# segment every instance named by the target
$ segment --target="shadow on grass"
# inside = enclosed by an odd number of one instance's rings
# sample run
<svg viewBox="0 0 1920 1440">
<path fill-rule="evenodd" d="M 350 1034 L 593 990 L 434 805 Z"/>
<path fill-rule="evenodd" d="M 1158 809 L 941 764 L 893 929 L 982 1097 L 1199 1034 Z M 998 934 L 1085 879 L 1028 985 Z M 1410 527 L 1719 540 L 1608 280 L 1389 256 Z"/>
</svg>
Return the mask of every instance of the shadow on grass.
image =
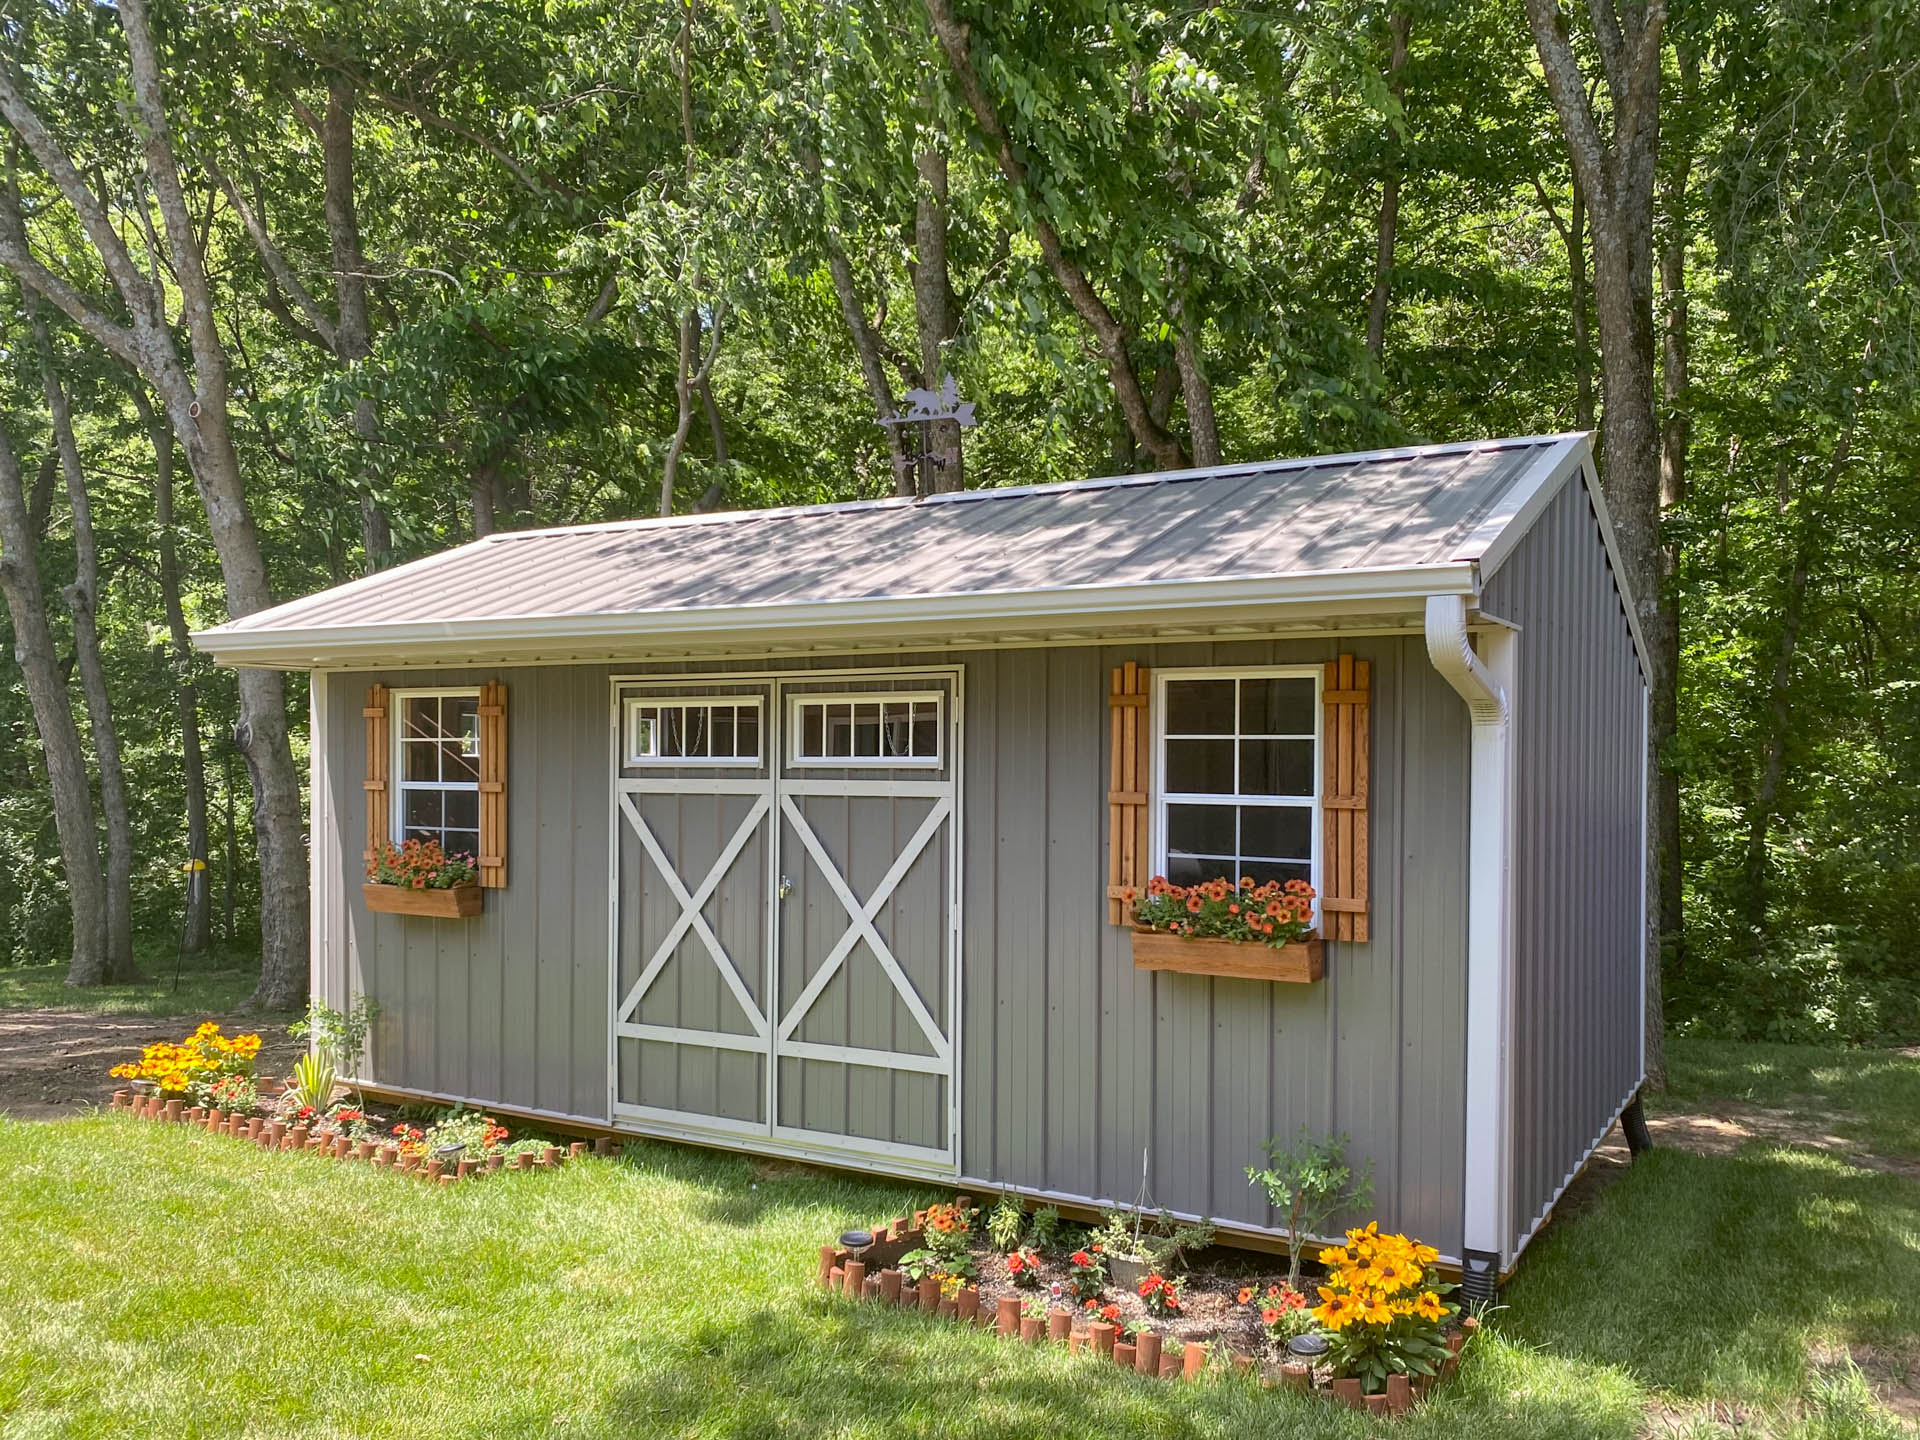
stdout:
<svg viewBox="0 0 1920 1440">
<path fill-rule="evenodd" d="M 733 1320 L 701 1322 L 676 1335 L 651 1336 L 632 1358 L 632 1374 L 587 1413 L 574 1412 L 563 1431 L 575 1435 L 693 1435 L 731 1440 L 765 1437 L 892 1436 L 985 1437 L 1175 1436 L 1350 1440 L 1380 1433 L 1371 1418 L 1225 1375 L 1197 1385 L 1171 1384 L 1115 1373 L 1110 1363 L 1068 1356 L 1056 1347 L 1035 1348 L 957 1329 L 952 1323 L 811 1296 L 790 1310 L 766 1307 Z M 1406 1436 L 1498 1435 L 1509 1440 L 1622 1440 L 1634 1433 L 1640 1407 L 1618 1387 L 1605 1396 L 1576 1385 L 1538 1385 L 1522 1396 L 1461 1388 L 1395 1428 Z M 552 1411 L 541 1407 L 488 1434 L 532 1437 L 558 1433 Z"/>
<path fill-rule="evenodd" d="M 1498 1319 L 1503 1331 L 1564 1356 L 1621 1367 L 1643 1382 L 1685 1397 L 1786 1401 L 1804 1388 L 1813 1345 L 1909 1351 L 1920 1332 L 1920 1185 L 1900 1177 L 1857 1169 L 1825 1154 L 1753 1142 L 1732 1157 L 1705 1157 L 1664 1149 L 1643 1157 L 1579 1222 L 1550 1232 L 1528 1256 L 1506 1297 L 1511 1308 Z"/>
<path fill-rule="evenodd" d="M 734 1155 L 666 1142 L 637 1140 L 627 1143 L 621 1162 L 639 1173 L 695 1186 L 694 1211 L 702 1220 L 746 1231 L 787 1214 L 825 1209 L 834 1213 L 820 1229 L 821 1244 L 848 1229 L 865 1228 L 940 1200 L 952 1200 L 953 1191 L 805 1165 Z"/>
</svg>

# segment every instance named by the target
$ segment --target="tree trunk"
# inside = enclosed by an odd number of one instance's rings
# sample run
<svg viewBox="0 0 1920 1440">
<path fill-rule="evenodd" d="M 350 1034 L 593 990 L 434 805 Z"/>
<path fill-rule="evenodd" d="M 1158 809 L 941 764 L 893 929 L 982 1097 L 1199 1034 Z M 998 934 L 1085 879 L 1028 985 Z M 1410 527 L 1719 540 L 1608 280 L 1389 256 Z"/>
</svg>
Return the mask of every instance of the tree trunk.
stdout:
<svg viewBox="0 0 1920 1440">
<path fill-rule="evenodd" d="M 879 342 L 868 322 L 849 261 L 837 238 L 829 233 L 823 242 L 839 305 L 853 343 L 860 369 L 879 418 L 895 415 L 895 402 Z M 917 492 L 914 464 L 907 452 L 901 425 L 884 425 L 896 497 L 912 498 Z"/>
<path fill-rule="evenodd" d="M 191 468 L 222 569 L 228 612 L 237 619 L 273 604 L 268 574 L 230 431 L 225 355 L 192 218 L 175 164 L 156 51 L 143 0 L 123 0 L 118 9 L 129 46 L 132 87 L 146 169 L 164 225 L 192 356 L 191 382 L 162 331 L 149 345 L 149 378 L 159 392 Z M 253 1002 L 274 1010 L 302 1005 L 308 993 L 308 886 L 301 787 L 289 744 L 284 676 L 276 671 L 242 667 L 236 678 L 241 712 L 234 739 L 246 762 L 254 793 L 253 818 L 260 870 L 262 969 Z"/>
<path fill-rule="evenodd" d="M 135 388 L 135 402 L 146 425 L 155 457 L 154 491 L 160 585 L 168 628 L 180 728 L 188 859 L 204 864 L 210 861 L 206 769 L 200 729 L 201 721 L 194 670 L 195 658 L 183 609 L 180 572 L 175 534 L 173 482 L 175 440 L 165 420 L 153 411 L 143 392 Z M 211 904 L 208 884 L 189 868 L 181 947 L 189 954 L 204 951 L 210 942 Z"/>
<path fill-rule="evenodd" d="M 713 393 L 710 377 L 702 376 L 697 386 L 710 437 L 716 473 L 694 508 L 695 513 L 708 513 L 718 507 L 724 497 L 730 460 L 730 453 L 723 419 Z"/>
<path fill-rule="evenodd" d="M 1587 263 L 1587 214 L 1584 190 L 1576 173 L 1572 182 L 1570 225 L 1566 243 L 1568 253 L 1570 322 L 1574 348 L 1576 420 L 1580 430 L 1593 431 L 1596 420 L 1592 343 L 1589 318 L 1591 294 Z"/>
<path fill-rule="evenodd" d="M 691 431 L 693 421 L 695 353 L 697 349 L 700 318 L 696 310 L 689 309 L 680 320 L 676 357 L 675 393 L 677 408 L 676 426 L 664 459 L 659 514 L 664 517 L 672 515 L 679 468 Z"/>
<path fill-rule="evenodd" d="M 1664 418 L 1661 440 L 1660 506 L 1666 516 L 1685 500 L 1691 431 L 1689 303 L 1686 281 L 1686 257 L 1690 236 L 1688 202 L 1692 149 L 1690 141 L 1673 145 L 1661 187 L 1668 228 L 1658 266 L 1664 307 L 1661 366 Z M 1685 964 L 1684 893 L 1680 784 L 1672 750 L 1679 729 L 1677 669 L 1680 652 L 1679 569 L 1682 551 L 1670 537 L 1662 546 L 1658 646 L 1675 661 L 1676 673 L 1652 710 L 1654 748 L 1661 761 L 1655 773 L 1653 828 L 1659 866 L 1658 935 L 1666 964 L 1677 969 Z M 1684 47 L 1679 54 L 1682 105 L 1690 108 L 1697 95 L 1698 60 Z"/>
<path fill-rule="evenodd" d="M 343 367 L 353 368 L 371 355 L 371 330 L 368 307 L 365 264 L 357 221 L 354 122 L 357 96 L 352 81 L 338 71 L 329 72 L 327 102 L 321 128 L 324 165 L 324 205 L 334 277 L 337 309 L 336 354 Z M 391 527 L 368 485 L 371 478 L 363 473 L 358 488 L 367 571 L 383 569 L 391 562 Z M 380 436 L 376 407 L 370 394 L 356 397 L 353 427 L 365 454 L 378 444 Z"/>
<path fill-rule="evenodd" d="M 16 657 L 28 692 L 47 772 L 72 918 L 72 947 L 68 984 L 94 987 L 107 981 L 105 914 L 106 891 L 86 762 L 48 620 L 37 557 L 37 536 L 31 529 L 19 465 L 4 426 L 0 424 L 0 583 L 12 620 Z"/>
<path fill-rule="evenodd" d="M 1194 306 L 1190 300 L 1181 300 L 1175 316 L 1175 364 L 1186 406 L 1193 462 L 1197 466 L 1218 465 L 1222 459 L 1210 384 L 1205 371 L 1201 325 L 1193 314 Z"/>
<path fill-rule="evenodd" d="M 1164 469 L 1180 468 L 1188 462 L 1184 449 L 1164 427 L 1154 423 L 1129 350 L 1127 331 L 1100 297 L 1079 265 L 1067 256 L 1061 236 L 1038 211 L 1036 197 L 1027 196 L 1027 165 L 1016 156 L 1014 144 L 971 61 L 969 28 L 956 20 L 947 0 L 923 0 L 932 26 L 964 97 L 1010 188 L 1028 199 L 1032 231 L 1047 266 L 1094 337 L 1106 365 L 1116 400 L 1137 443 Z"/>
<path fill-rule="evenodd" d="M 97 620 L 99 585 L 98 549 L 91 520 L 91 507 L 68 400 L 55 368 L 51 336 L 38 303 L 32 305 L 31 322 L 57 457 L 71 507 L 75 552 L 75 580 L 62 592 L 73 619 L 76 659 L 92 735 L 107 842 L 103 967 L 106 981 L 120 982 L 134 978 L 131 899 L 133 844 L 129 794 L 119 738 L 103 664 Z"/>
<path fill-rule="evenodd" d="M 919 183 L 915 219 L 915 261 L 912 272 L 922 388 L 938 391 L 944 370 L 944 346 L 954 335 L 956 327 L 947 252 L 948 220 L 948 157 L 942 149 L 930 148 L 915 157 Z M 942 420 L 929 424 L 926 463 L 930 467 L 929 490 L 936 492 L 955 491 L 965 488 L 961 428 L 956 421 Z"/>
<path fill-rule="evenodd" d="M 1655 332 L 1653 318 L 1653 190 L 1658 148 L 1660 80 L 1665 0 L 1653 0 L 1620 13 L 1610 6 L 1591 7 L 1611 108 L 1609 135 L 1603 140 L 1558 0 L 1524 0 L 1529 22 L 1575 175 L 1591 209 L 1594 247 L 1593 288 L 1599 328 L 1604 409 L 1602 415 L 1603 483 L 1618 540 L 1624 579 L 1650 652 L 1648 682 L 1653 712 L 1668 704 L 1678 659 L 1663 643 L 1660 481 L 1661 440 L 1655 401 Z M 1646 938 L 1646 1053 L 1649 1084 L 1664 1086 L 1664 1016 L 1659 979 L 1661 954 L 1653 932 L 1660 881 L 1656 853 L 1646 856 L 1647 882 L 1654 892 Z M 1659 758 L 1649 733 L 1649 805 L 1654 806 Z"/>
<path fill-rule="evenodd" d="M 1369 304 L 1366 346 L 1377 365 L 1382 359 L 1395 256 L 1397 224 L 1401 183 L 1400 146 L 1397 129 L 1387 140 L 1388 156 L 1378 215 L 1375 280 Z M 1394 9 L 1389 18 L 1391 48 L 1387 72 L 1387 89 L 1396 101 L 1404 100 L 1404 68 L 1408 51 L 1410 15 L 1405 9 Z"/>
</svg>

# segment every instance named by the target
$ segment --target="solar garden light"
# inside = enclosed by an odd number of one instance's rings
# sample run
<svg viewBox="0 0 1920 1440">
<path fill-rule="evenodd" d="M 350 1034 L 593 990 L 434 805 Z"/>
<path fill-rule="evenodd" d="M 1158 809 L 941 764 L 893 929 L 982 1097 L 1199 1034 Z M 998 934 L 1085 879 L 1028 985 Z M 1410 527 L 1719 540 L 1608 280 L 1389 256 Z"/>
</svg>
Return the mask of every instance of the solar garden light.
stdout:
<svg viewBox="0 0 1920 1440">
<path fill-rule="evenodd" d="M 1288 1355 L 1296 1359 L 1310 1361 L 1324 1357 L 1330 1349 L 1330 1341 L 1324 1333 L 1310 1332 L 1290 1338 L 1287 1342 L 1285 1348 Z"/>
<path fill-rule="evenodd" d="M 432 1158 L 446 1165 L 456 1165 L 467 1147 L 465 1142 L 444 1145 L 437 1148 L 432 1152 Z"/>
<path fill-rule="evenodd" d="M 840 1246 L 847 1251 L 852 1258 L 859 1259 L 873 1245 L 873 1236 L 870 1231 L 858 1230 L 850 1230 L 839 1237 Z"/>
</svg>

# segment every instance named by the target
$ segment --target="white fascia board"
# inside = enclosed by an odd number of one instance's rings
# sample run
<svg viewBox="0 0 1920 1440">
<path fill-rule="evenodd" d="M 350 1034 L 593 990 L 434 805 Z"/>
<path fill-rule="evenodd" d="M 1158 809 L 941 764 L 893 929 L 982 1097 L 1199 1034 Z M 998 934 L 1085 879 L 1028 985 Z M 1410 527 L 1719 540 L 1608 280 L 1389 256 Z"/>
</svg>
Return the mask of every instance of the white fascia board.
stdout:
<svg viewBox="0 0 1920 1440">
<path fill-rule="evenodd" d="M 903 597 L 627 613 L 262 630 L 221 626 L 193 634 L 194 644 L 221 664 L 301 669 L 402 657 L 417 661 L 444 653 L 449 663 L 547 647 L 592 646 L 644 650 L 655 644 L 676 645 L 698 637 L 825 640 L 865 633 L 899 636 L 1037 624 L 1088 623 L 1121 616 L 1140 624 L 1210 618 L 1276 619 L 1276 612 L 1315 609 L 1354 615 L 1418 609 L 1433 593 L 1477 597 L 1477 569 L 1467 562 L 1227 579 L 1192 579 L 976 594 Z"/>
<path fill-rule="evenodd" d="M 1622 564 L 1618 536 L 1599 479 L 1588 431 L 1568 434 L 1516 481 L 1494 506 L 1486 519 L 1457 546 L 1452 557 L 1457 562 L 1477 562 L 1483 583 L 1497 572 L 1569 480 L 1579 474 L 1591 501 L 1644 677 L 1651 677 L 1650 651 Z"/>
</svg>

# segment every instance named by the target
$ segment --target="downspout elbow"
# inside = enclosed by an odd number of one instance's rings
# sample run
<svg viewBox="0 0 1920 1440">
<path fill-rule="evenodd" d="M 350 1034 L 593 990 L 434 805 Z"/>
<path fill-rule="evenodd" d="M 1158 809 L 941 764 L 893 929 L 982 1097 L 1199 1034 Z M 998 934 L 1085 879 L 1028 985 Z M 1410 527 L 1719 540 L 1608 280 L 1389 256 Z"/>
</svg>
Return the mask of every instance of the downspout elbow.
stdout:
<svg viewBox="0 0 1920 1440">
<path fill-rule="evenodd" d="M 1504 688 L 1473 649 L 1467 629 L 1465 597 L 1456 594 L 1430 595 L 1426 602 L 1425 635 L 1430 662 L 1466 702 L 1474 725 L 1505 725 L 1508 718 L 1508 698 Z"/>
</svg>

